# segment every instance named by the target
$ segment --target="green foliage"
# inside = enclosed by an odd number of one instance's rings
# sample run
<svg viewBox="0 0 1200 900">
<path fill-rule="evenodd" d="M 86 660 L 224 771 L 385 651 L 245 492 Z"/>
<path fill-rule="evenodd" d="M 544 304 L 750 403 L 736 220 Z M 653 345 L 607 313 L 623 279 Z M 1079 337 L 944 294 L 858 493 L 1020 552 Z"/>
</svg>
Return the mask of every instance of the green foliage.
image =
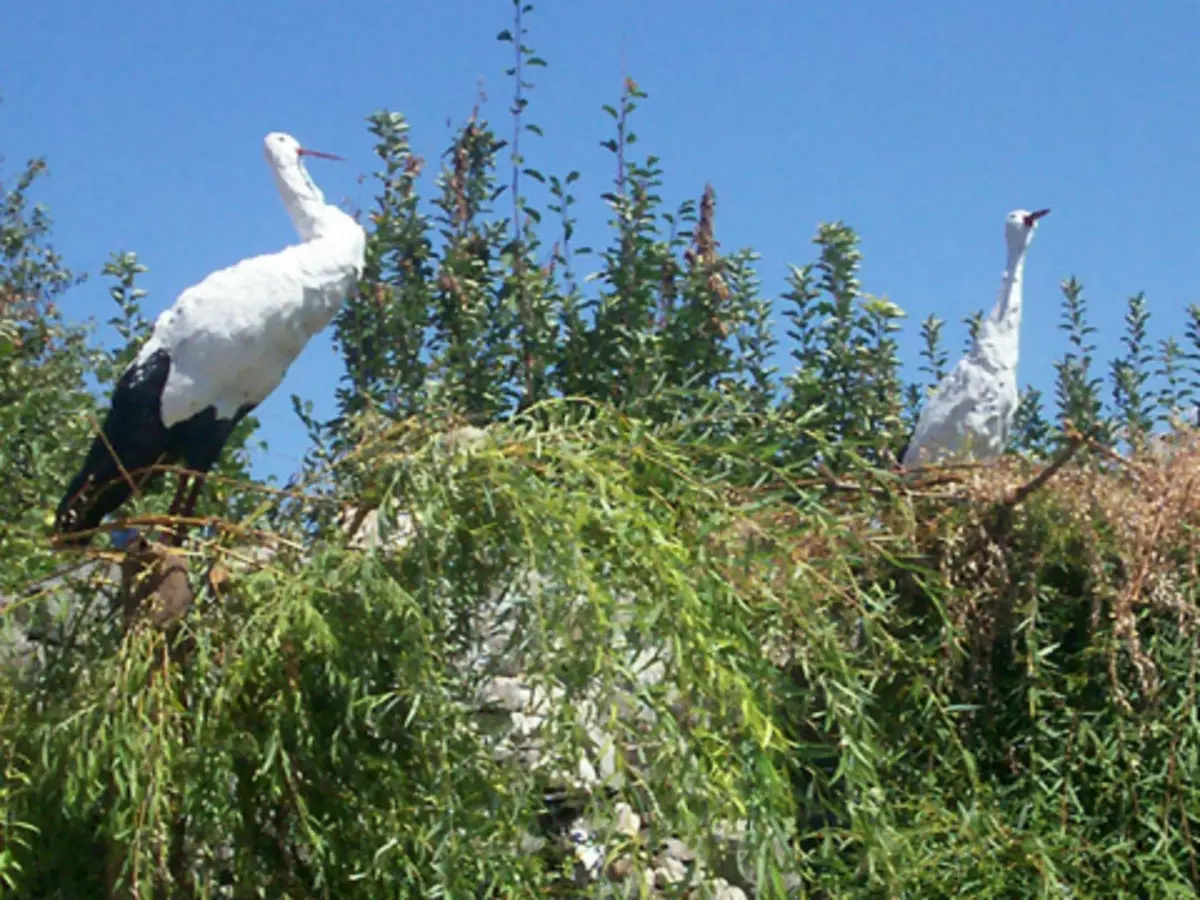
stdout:
<svg viewBox="0 0 1200 900">
<path fill-rule="evenodd" d="M 428 222 L 419 209 L 416 182 L 425 162 L 412 153 L 408 138 L 409 125 L 400 113 L 378 112 L 369 118 L 369 130 L 377 141 L 375 151 L 383 167 L 375 176 L 379 187 L 375 211 L 369 216 L 373 228 L 366 247 L 364 272 L 357 302 L 344 306 L 335 322 L 335 339 L 341 349 L 346 371 L 338 395 L 339 407 L 349 416 L 371 405 L 402 415 L 416 414 L 422 407 L 426 368 L 422 353 L 428 321 L 432 248 L 426 233 Z"/>
<path fill-rule="evenodd" d="M 706 480 L 687 475 L 702 447 L 677 446 L 636 422 L 607 414 L 580 416 L 568 407 L 544 409 L 538 426 L 519 419 L 468 454 L 447 448 L 438 434 L 409 423 L 368 447 L 358 462 L 391 486 L 384 505 L 410 514 L 416 531 L 402 549 L 386 555 L 348 550 L 335 529 L 298 557 L 279 553 L 260 572 L 239 574 L 220 593 L 205 598 L 187 628 L 187 664 L 167 664 L 163 638 L 148 630 L 124 634 L 111 619 L 84 623 L 69 648 L 49 653 L 42 677 L 27 677 L 5 745 L 19 759 L 48 761 L 22 769 L 30 783 L 11 797 L 9 814 L 76 850 L 69 863 L 52 852 L 20 854 L 27 889 L 39 895 L 53 885 L 73 895 L 97 895 L 113 853 L 136 884 L 189 882 L 194 877 L 171 861 L 181 846 L 229 847 L 228 867 L 246 894 L 421 895 L 437 890 L 468 894 L 485 884 L 504 897 L 550 887 L 560 879 L 552 866 L 520 849 L 521 832 L 536 830 L 548 770 L 575 766 L 580 738 L 571 716 L 550 719 L 542 765 L 531 770 L 521 756 L 498 761 L 476 697 L 483 671 L 466 664 L 472 616 L 509 596 L 513 647 L 527 681 L 562 693 L 561 715 L 587 701 L 621 742 L 617 770 L 630 786 L 623 793 L 657 821 L 656 832 L 704 844 L 706 822 L 747 818 L 763 837 L 786 834 L 789 802 L 779 731 L 770 725 L 773 674 L 758 645 L 775 627 L 769 594 L 753 605 L 728 557 L 710 552 L 711 532 L 730 528 L 739 515 Z M 631 667 L 648 651 L 664 668 L 661 682 L 641 685 Z M 651 733 L 617 717 L 617 708 L 632 701 L 657 723 Z"/>
<path fill-rule="evenodd" d="M 1143 293 L 1130 298 L 1125 318 L 1126 334 L 1121 338 L 1127 354 L 1112 363 L 1113 398 L 1117 413 L 1119 425 L 1129 443 L 1139 448 L 1153 427 L 1154 415 L 1151 406 L 1152 399 L 1147 390 L 1147 383 L 1152 374 L 1153 354 L 1147 334 L 1149 317 Z"/>
<path fill-rule="evenodd" d="M 1060 425 L 1073 427 L 1084 433 L 1101 427 L 1102 400 L 1100 393 L 1100 379 L 1092 374 L 1093 355 L 1096 349 L 1091 337 L 1096 329 L 1087 322 L 1087 304 L 1081 283 L 1072 277 L 1061 284 L 1064 301 L 1060 329 L 1066 332 L 1070 349 L 1055 365 L 1057 373 L 1056 395 Z"/>
<path fill-rule="evenodd" d="M 932 384 L 936 385 L 948 372 L 948 356 L 941 346 L 941 333 L 945 322 L 931 315 L 921 323 L 921 333 L 922 345 L 920 356 L 922 363 L 920 371 L 927 376 Z"/>
<path fill-rule="evenodd" d="M 903 312 L 888 301 L 863 294 L 857 275 L 861 260 L 856 233 L 842 223 L 821 225 L 814 240 L 821 252 L 815 265 L 790 268 L 788 291 L 782 294 L 796 368 L 785 380 L 788 393 L 784 403 L 793 416 L 804 417 L 822 438 L 799 441 L 790 448 L 794 460 L 817 455 L 827 467 L 843 469 L 854 456 L 885 463 L 891 460 L 890 450 L 905 427 L 895 335 Z"/>
<path fill-rule="evenodd" d="M 1044 457 L 1052 448 L 1052 426 L 1044 417 L 1041 392 L 1034 388 L 1030 387 L 1021 392 L 1018 406 L 1015 412 L 1009 442 L 1010 451 L 1025 451 L 1039 458 Z"/>
<path fill-rule="evenodd" d="M 379 112 L 369 120 L 382 168 L 375 176 L 380 187 L 359 301 L 344 308 L 335 326 L 348 374 L 338 394 L 340 410 L 325 436 L 334 443 L 342 419 L 369 407 L 399 417 L 449 403 L 477 424 L 498 421 L 550 397 L 583 396 L 638 410 L 654 420 L 678 418 L 677 403 L 715 391 L 765 412 L 775 397 L 771 304 L 762 296 L 751 250 L 722 255 L 715 235 L 716 195 L 708 186 L 698 202 L 685 201 L 672 212 L 663 211 L 661 168 L 656 157 L 634 158 L 633 117 L 646 94 L 626 78 L 618 105 L 605 107 L 616 133 L 604 143 L 617 165 L 612 191 L 604 192 L 613 240 L 600 254 L 602 269 L 589 280 L 599 291 L 585 295 L 577 276 L 577 260 L 594 252 L 574 245 L 577 172 L 547 175 L 528 163 L 520 142 L 542 130 L 528 119 L 530 83 L 521 72 L 545 65 L 523 41 L 520 6 L 515 21 L 499 38 L 514 49 L 513 133 L 505 142 L 475 110 L 455 136 L 426 215 L 416 184 L 423 163 L 410 154 L 405 120 L 397 113 Z M 540 238 L 543 215 L 522 192 L 526 182 L 545 190 L 553 241 Z M 892 331 L 877 321 L 873 353 L 884 354 Z M 509 147 L 509 183 L 501 182 L 498 153 Z M 512 210 L 504 215 L 492 205 L 508 191 Z"/>
<path fill-rule="evenodd" d="M 963 321 L 967 328 L 964 348 L 964 352 L 967 352 L 975 341 L 984 316 L 984 311 L 977 309 L 968 314 Z"/>
<path fill-rule="evenodd" d="M 1180 345 L 1174 337 L 1159 340 L 1155 376 L 1162 382 L 1157 394 L 1157 405 L 1156 424 L 1167 424 L 1173 426 L 1179 424 L 1181 410 L 1194 399 L 1191 387 L 1186 383 L 1182 369 L 1184 361 Z"/>
<path fill-rule="evenodd" d="M 1186 573 L 1171 563 L 1147 567 L 1166 545 L 1179 563 L 1196 557 L 1190 531 L 1196 511 L 1188 483 L 1196 452 L 1191 443 L 1168 465 L 1145 462 L 1145 481 L 1133 486 L 1121 473 L 1073 474 L 1034 501 L 1008 531 L 998 532 L 985 513 L 962 512 L 945 517 L 926 538 L 943 548 L 932 553 L 938 572 L 895 570 L 895 593 L 881 637 L 888 673 L 876 721 L 889 738 L 888 788 L 900 850 L 892 896 L 1000 895 L 1167 896 L 1191 894 L 1198 882 L 1192 840 L 1197 798 L 1186 776 L 1200 739 L 1193 714 L 1196 646 L 1191 623 L 1197 596 Z M 889 642 L 916 649 L 906 641 L 939 620 L 956 623 L 945 636 L 954 651 L 905 660 Z"/>
<path fill-rule="evenodd" d="M 538 168 L 532 6 L 517 0 L 500 41 L 513 87 L 508 120 L 490 121 L 477 106 L 460 122 L 428 181 L 401 112 L 379 111 L 367 119 L 377 158 L 363 281 L 333 327 L 345 368 L 332 421 L 317 421 L 307 400 L 292 398 L 313 444 L 290 490 L 271 493 L 247 477 L 253 419 L 239 429 L 200 507 L 215 522 L 186 555 L 193 603 L 183 625 L 163 631 L 116 613 L 133 588 L 104 578 L 112 551 L 73 569 L 45 540 L 45 519 L 91 438 L 107 392 L 148 335 L 139 257 L 121 251 L 106 266 L 115 343 L 107 349 L 58 310 L 77 280 L 50 247 L 50 220 L 31 198 L 44 165 L 36 160 L 0 190 L 0 454 L 10 489 L 0 500 L 0 747 L 0 885 L 20 896 L 393 896 L 630 896 L 644 873 L 665 881 L 659 845 L 681 839 L 704 864 L 694 888 L 715 893 L 718 876 L 757 896 L 1191 896 L 1200 885 L 1191 833 L 1200 825 L 1200 797 L 1189 779 L 1200 745 L 1195 716 L 1195 447 L 1188 429 L 1200 391 L 1200 305 L 1179 337 L 1155 337 L 1147 297 L 1130 298 L 1119 358 L 1100 361 L 1081 282 L 1065 280 L 1053 410 L 1037 388 L 1022 391 L 1007 460 L 950 487 L 899 482 L 892 467 L 926 397 L 952 364 L 940 318 L 921 322 L 917 382 L 905 382 L 899 345 L 904 311 L 860 284 L 863 247 L 844 221 L 817 225 L 812 259 L 791 266 L 778 304 L 765 294 L 754 250 L 723 250 L 713 185 L 674 186 L 636 131 L 648 94 L 629 76 L 598 118 L 614 174 L 598 201 L 608 227 L 597 249 L 579 245 L 579 172 Z M 1135 459 L 1085 452 L 1015 509 L 1005 501 L 1063 444 L 1070 425 Z M 611 866 L 588 883 L 550 820 L 555 802 L 588 820 Z M 161 511 L 167 498 L 155 492 L 128 507 L 131 515 Z M 786 325 L 788 368 L 780 373 L 774 315 Z M 968 347 L 982 319 L 978 310 L 964 319 Z"/>
<path fill-rule="evenodd" d="M 123 371 L 131 364 L 145 341 L 149 336 L 151 326 L 142 315 L 141 300 L 145 298 L 147 292 L 136 286 L 137 277 L 145 273 L 147 268 L 139 262 L 135 252 L 113 253 L 101 272 L 116 281 L 109 289 L 110 298 L 117 304 L 119 313 L 107 321 L 116 333 L 121 342 L 110 352 L 111 363 L 99 373 L 103 382 L 115 382 Z"/>
<path fill-rule="evenodd" d="M 64 292 L 78 281 L 49 243 L 51 224 L 48 210 L 32 201 L 37 181 L 47 173 L 43 160 L 33 160 L 13 179 L 0 184 L 0 470 L 5 473 L 6 489 L 0 496 L 0 556 L 7 562 L 0 570 L 0 592 L 43 573 L 30 558 L 42 532 L 48 486 L 73 464 L 75 448 L 86 438 L 88 415 L 94 415 L 94 405 L 84 381 L 101 363 L 100 357 L 88 346 L 86 329 L 65 321 L 59 305 Z"/>
</svg>

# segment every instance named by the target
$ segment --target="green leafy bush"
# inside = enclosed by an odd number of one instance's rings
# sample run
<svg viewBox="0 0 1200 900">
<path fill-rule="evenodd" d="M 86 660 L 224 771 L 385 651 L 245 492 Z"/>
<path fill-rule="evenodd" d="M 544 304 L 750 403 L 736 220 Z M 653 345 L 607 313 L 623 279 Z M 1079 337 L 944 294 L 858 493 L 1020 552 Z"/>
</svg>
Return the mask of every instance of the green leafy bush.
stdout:
<svg viewBox="0 0 1200 900">
<path fill-rule="evenodd" d="M 1081 281 L 1063 280 L 1064 353 L 1052 394 L 1026 389 L 1003 462 L 901 477 L 893 466 L 926 393 L 951 363 L 940 319 L 923 322 L 920 381 L 906 383 L 899 356 L 903 311 L 862 288 L 860 240 L 847 223 L 818 224 L 812 262 L 791 267 L 778 306 L 763 294 L 754 251 L 721 249 L 717 192 L 706 184 L 672 205 L 662 160 L 641 151 L 635 127 L 647 94 L 629 77 L 603 112 L 616 176 L 603 198 L 610 238 L 598 252 L 578 245 L 578 173 L 537 169 L 532 76 L 546 65 L 527 44 L 531 7 L 519 4 L 500 40 L 513 59 L 509 130 L 473 111 L 455 132 L 428 197 L 402 114 L 382 110 L 368 118 L 378 160 L 364 280 L 333 331 L 346 367 L 330 422 L 294 397 L 313 444 L 293 483 L 278 490 L 248 477 L 248 420 L 206 491 L 207 527 L 172 564 L 186 573 L 174 614 L 141 615 L 138 603 L 167 589 L 138 581 L 136 554 L 105 547 L 69 559 L 49 546 L 44 521 L 95 427 L 98 402 L 146 334 L 137 256 L 118 252 L 107 265 L 116 349 L 61 316 L 59 297 L 78 283 L 51 248 L 49 216 L 31 200 L 44 164 L 35 161 L 0 191 L 0 460 L 10 489 L 0 500 L 0 747 L 0 883 L 15 896 L 636 896 L 639 891 L 694 896 L 1191 896 L 1197 888 L 1196 565 L 1194 402 L 1200 377 L 1200 306 L 1182 336 L 1155 339 L 1149 300 L 1130 298 L 1120 358 L 1102 364 Z M 153 494 L 130 505 L 126 523 L 153 530 L 166 498 Z M 787 333 L 791 370 L 777 373 L 776 314 Z"/>
</svg>

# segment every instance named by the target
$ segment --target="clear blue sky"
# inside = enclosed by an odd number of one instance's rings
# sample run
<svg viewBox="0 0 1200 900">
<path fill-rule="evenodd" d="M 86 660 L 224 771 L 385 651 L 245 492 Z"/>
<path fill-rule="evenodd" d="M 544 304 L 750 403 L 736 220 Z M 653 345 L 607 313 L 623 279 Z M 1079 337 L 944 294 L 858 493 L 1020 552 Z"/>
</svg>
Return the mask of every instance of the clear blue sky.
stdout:
<svg viewBox="0 0 1200 900">
<path fill-rule="evenodd" d="M 1150 297 L 1155 337 L 1180 332 L 1185 305 L 1198 299 L 1200 209 L 1193 172 L 1200 136 L 1194 112 L 1200 84 L 1194 44 L 1200 29 L 1200 5 L 1173 0 L 1136 4 L 1104 0 L 1082 3 L 688 2 L 677 0 L 557 0 L 541 3 L 529 19 L 530 42 L 551 66 L 537 73 L 528 114 L 548 135 L 527 145 L 530 162 L 549 172 L 582 171 L 581 212 L 593 237 L 606 217 L 600 199 L 613 169 L 598 141 L 610 135 L 600 105 L 618 96 L 622 47 L 629 72 L 650 95 L 636 126 L 643 150 L 663 157 L 668 201 L 697 196 L 706 180 L 718 191 L 718 237 L 726 249 L 751 245 L 762 252 L 766 290 L 780 290 L 787 262 L 807 262 L 817 222 L 843 218 L 863 236 L 865 290 L 889 296 L 912 316 L 903 349 L 910 360 L 918 348 L 916 323 L 931 312 L 951 320 L 950 347 L 959 351 L 962 315 L 993 304 L 1003 263 L 1002 217 L 1010 208 L 1052 206 L 1028 258 L 1021 380 L 1049 390 L 1064 337 L 1057 331 L 1060 279 L 1076 273 L 1088 286 L 1104 360 L 1116 354 L 1125 297 L 1141 289 Z M 39 194 L 55 214 L 57 246 L 77 269 L 97 273 L 110 251 L 134 249 L 146 264 L 152 314 L 209 271 L 295 240 L 260 153 L 262 135 L 287 130 L 312 147 L 344 154 L 350 165 L 314 162 L 309 169 L 330 198 L 369 204 L 371 192 L 356 179 L 373 168 L 365 116 L 384 106 L 410 117 L 416 150 L 434 161 L 484 85 L 489 119 L 506 119 L 508 50 L 494 35 L 509 24 L 508 0 L 399 0 L 332 3 L 211 0 L 190 4 L 41 0 L 0 6 L 5 51 L 0 60 L 0 149 L 12 164 L 46 154 L 53 174 Z M 325 414 L 340 367 L 327 336 L 313 342 L 260 414 L 271 449 L 257 470 L 286 474 L 302 454 L 303 433 L 291 413 L 289 393 L 313 399 Z M 105 286 L 97 279 L 67 297 L 69 316 L 109 316 Z"/>
</svg>

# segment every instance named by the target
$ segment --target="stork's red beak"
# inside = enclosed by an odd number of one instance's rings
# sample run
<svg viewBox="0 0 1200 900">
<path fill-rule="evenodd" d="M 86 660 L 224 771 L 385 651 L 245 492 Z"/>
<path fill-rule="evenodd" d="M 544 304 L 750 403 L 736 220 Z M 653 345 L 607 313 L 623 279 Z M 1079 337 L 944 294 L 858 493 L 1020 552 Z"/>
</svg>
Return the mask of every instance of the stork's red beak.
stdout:
<svg viewBox="0 0 1200 900">
<path fill-rule="evenodd" d="M 343 157 L 337 155 L 301 147 L 298 150 L 298 155 L 303 156 L 307 156 L 338 161 L 344 161 Z"/>
<path fill-rule="evenodd" d="M 1046 208 L 1029 213 L 1025 218 L 1025 224 L 1027 227 L 1031 227 L 1041 218 L 1050 213 L 1050 209 Z"/>
</svg>

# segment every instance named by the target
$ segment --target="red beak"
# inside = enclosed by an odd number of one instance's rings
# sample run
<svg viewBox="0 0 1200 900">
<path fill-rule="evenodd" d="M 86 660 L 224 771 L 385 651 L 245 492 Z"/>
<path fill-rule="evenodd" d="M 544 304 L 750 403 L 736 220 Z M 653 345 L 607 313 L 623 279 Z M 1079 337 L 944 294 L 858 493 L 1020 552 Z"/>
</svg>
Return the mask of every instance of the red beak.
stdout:
<svg viewBox="0 0 1200 900">
<path fill-rule="evenodd" d="M 337 155 L 305 148 L 298 148 L 298 155 L 303 156 L 307 156 L 338 161 L 344 161 L 343 157 Z"/>
<path fill-rule="evenodd" d="M 1032 227 L 1036 222 L 1036 221 L 1050 213 L 1050 209 L 1046 208 L 1029 213 L 1025 218 L 1025 225 L 1028 227 Z"/>
</svg>

